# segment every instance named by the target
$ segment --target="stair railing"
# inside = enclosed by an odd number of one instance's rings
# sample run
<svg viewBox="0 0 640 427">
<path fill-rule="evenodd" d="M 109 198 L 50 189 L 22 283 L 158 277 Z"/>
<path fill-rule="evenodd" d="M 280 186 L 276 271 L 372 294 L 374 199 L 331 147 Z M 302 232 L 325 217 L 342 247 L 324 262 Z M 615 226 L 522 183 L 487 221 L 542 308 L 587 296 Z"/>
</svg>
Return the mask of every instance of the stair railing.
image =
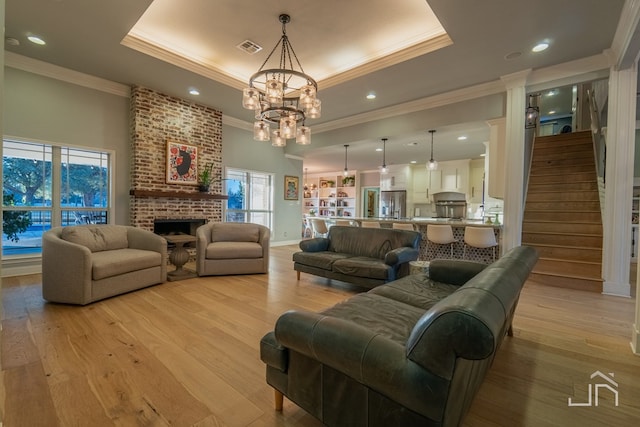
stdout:
<svg viewBox="0 0 640 427">
<path fill-rule="evenodd" d="M 604 217 L 604 207 L 606 167 L 606 138 L 605 131 L 600 123 L 600 113 L 598 109 L 598 105 L 595 94 L 593 89 L 588 89 L 587 93 L 591 125 L 591 132 L 596 168 L 601 214 Z"/>
</svg>

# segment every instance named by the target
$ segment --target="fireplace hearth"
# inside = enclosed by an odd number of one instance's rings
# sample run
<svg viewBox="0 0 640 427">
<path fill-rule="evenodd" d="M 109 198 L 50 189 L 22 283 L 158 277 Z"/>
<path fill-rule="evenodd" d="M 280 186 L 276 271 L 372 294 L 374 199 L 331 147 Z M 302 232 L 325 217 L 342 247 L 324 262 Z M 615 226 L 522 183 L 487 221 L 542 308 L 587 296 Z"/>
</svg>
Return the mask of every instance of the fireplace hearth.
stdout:
<svg viewBox="0 0 640 427">
<path fill-rule="evenodd" d="M 154 219 L 153 232 L 160 235 L 171 235 L 186 234 L 194 236 L 196 235 L 196 229 L 200 226 L 206 224 L 206 219 Z"/>
</svg>

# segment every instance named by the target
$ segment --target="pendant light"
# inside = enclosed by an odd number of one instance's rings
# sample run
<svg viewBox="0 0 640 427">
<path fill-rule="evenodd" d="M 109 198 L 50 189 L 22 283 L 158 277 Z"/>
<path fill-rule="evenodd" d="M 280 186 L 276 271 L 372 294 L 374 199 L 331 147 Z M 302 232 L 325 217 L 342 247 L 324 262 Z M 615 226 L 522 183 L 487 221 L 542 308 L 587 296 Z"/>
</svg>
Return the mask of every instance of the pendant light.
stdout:
<svg viewBox="0 0 640 427">
<path fill-rule="evenodd" d="M 434 160 L 433 153 L 434 134 L 437 130 L 429 130 L 429 133 L 431 133 L 431 156 L 429 161 L 427 164 L 427 169 L 430 170 L 436 170 L 438 166 L 438 162 Z"/>
<path fill-rule="evenodd" d="M 347 152 L 349 145 L 347 144 L 344 145 L 345 149 L 345 164 L 343 172 L 343 176 L 345 177 L 349 175 L 349 172 L 347 162 Z"/>
<path fill-rule="evenodd" d="M 382 138 L 383 146 L 383 158 L 382 165 L 380 171 L 381 174 L 385 174 L 389 171 L 388 170 L 386 163 L 386 144 L 387 138 Z"/>
</svg>

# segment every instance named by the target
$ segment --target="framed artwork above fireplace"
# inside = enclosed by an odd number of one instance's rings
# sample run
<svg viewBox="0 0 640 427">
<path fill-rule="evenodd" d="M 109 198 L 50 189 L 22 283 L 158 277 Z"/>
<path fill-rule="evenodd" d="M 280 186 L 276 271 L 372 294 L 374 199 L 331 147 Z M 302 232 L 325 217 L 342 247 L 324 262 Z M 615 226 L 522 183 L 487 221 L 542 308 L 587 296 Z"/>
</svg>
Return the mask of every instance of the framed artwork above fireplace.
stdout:
<svg viewBox="0 0 640 427">
<path fill-rule="evenodd" d="M 170 184 L 184 184 L 197 185 L 198 157 L 197 147 L 180 141 L 171 140 L 167 140 L 166 149 L 166 182 Z"/>
</svg>

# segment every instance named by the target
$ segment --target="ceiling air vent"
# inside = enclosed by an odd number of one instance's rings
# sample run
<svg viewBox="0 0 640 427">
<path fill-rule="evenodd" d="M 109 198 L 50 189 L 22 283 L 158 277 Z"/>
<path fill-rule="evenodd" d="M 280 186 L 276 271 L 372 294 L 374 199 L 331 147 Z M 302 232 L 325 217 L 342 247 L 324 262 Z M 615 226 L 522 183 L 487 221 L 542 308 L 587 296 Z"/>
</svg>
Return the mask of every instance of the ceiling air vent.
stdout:
<svg viewBox="0 0 640 427">
<path fill-rule="evenodd" d="M 238 45 L 236 47 L 250 54 L 254 54 L 262 50 L 262 47 L 257 44 L 256 43 L 249 40 L 244 41 Z"/>
</svg>

